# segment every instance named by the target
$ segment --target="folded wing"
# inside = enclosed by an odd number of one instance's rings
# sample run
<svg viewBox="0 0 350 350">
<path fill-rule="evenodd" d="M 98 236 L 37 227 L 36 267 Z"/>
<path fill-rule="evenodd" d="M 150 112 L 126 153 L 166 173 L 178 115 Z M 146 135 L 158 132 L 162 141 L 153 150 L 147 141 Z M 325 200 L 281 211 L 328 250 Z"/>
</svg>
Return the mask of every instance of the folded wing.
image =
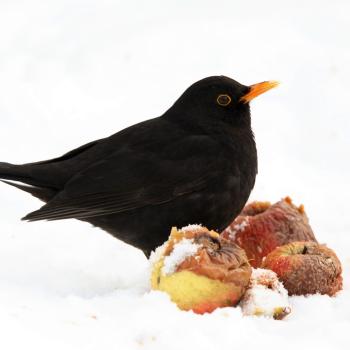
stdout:
<svg viewBox="0 0 350 350">
<path fill-rule="evenodd" d="M 118 151 L 106 158 L 95 163 L 87 169 L 75 175 L 57 195 L 49 202 L 38 210 L 28 214 L 22 219 L 31 221 L 42 220 L 55 220 L 71 218 L 82 219 L 97 216 L 119 213 L 136 209 L 150 205 L 158 205 L 175 199 L 193 192 L 200 191 L 221 179 L 218 164 L 218 157 L 208 157 L 208 153 L 219 154 L 220 150 L 214 151 L 214 145 L 209 146 L 209 140 L 195 140 L 196 155 L 195 159 L 190 152 L 183 152 L 187 147 L 179 149 L 178 153 L 172 149 L 171 157 L 165 152 L 135 152 L 129 149 L 125 149 Z M 198 154 L 198 142 L 203 142 L 203 154 Z M 191 143 L 189 139 L 187 146 Z"/>
</svg>

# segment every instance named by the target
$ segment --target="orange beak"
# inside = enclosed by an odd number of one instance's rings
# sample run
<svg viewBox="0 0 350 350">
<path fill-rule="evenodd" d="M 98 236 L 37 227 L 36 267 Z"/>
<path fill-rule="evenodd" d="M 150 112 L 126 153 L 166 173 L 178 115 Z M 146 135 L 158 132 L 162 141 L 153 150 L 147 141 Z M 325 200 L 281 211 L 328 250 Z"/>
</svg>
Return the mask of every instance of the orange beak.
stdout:
<svg viewBox="0 0 350 350">
<path fill-rule="evenodd" d="M 275 87 L 279 85 L 279 82 L 275 81 L 266 81 L 260 83 L 254 84 L 250 86 L 250 91 L 245 95 L 240 98 L 240 101 L 244 103 L 248 103 L 249 102 L 256 97 Z"/>
</svg>

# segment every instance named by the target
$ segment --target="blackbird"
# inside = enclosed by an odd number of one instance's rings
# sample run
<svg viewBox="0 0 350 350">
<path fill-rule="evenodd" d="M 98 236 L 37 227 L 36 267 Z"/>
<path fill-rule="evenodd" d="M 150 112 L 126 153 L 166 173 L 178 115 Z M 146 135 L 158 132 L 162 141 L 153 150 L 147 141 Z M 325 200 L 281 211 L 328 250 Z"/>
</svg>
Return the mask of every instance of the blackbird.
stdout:
<svg viewBox="0 0 350 350">
<path fill-rule="evenodd" d="M 166 240 L 172 226 L 182 227 L 191 224 L 200 224 L 220 232 L 227 227 L 243 208 L 254 185 L 257 172 L 257 152 L 251 125 L 249 102 L 255 97 L 277 85 L 274 80 L 247 86 L 225 76 L 212 76 L 201 80 L 190 86 L 162 116 L 136 124 L 105 138 L 90 142 L 57 158 L 19 165 L 0 162 L 0 178 L 24 183 L 5 182 L 29 193 L 47 203 L 41 208 L 26 215 L 22 220 L 55 220 L 73 218 L 88 222 L 107 231 L 115 237 L 140 249 L 148 256 L 152 250 Z"/>
</svg>

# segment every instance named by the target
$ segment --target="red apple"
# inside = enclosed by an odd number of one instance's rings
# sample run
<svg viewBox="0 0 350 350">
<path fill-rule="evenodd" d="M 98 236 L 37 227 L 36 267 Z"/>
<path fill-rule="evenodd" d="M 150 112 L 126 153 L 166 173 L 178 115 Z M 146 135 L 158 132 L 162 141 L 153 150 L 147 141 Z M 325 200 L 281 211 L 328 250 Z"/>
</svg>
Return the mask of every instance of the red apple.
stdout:
<svg viewBox="0 0 350 350">
<path fill-rule="evenodd" d="M 333 295 L 342 288 L 342 278 L 341 274 L 342 270 L 341 264 L 334 251 L 324 245 L 319 244 L 315 242 L 304 242 L 293 242 L 277 248 L 268 255 L 263 262 L 263 268 L 271 269 L 276 273 L 288 291 L 289 295 L 299 295 L 314 294 L 318 293 L 323 294 Z"/>
<path fill-rule="evenodd" d="M 268 202 L 253 202 L 247 205 L 240 214 L 222 233 L 223 237 L 232 241 L 237 244 L 246 251 L 247 256 L 252 267 L 260 267 L 264 257 L 277 247 L 295 241 L 317 241 L 310 226 L 306 214 L 302 205 L 298 207 L 294 205 L 289 197 L 287 197 L 272 205 Z"/>
</svg>

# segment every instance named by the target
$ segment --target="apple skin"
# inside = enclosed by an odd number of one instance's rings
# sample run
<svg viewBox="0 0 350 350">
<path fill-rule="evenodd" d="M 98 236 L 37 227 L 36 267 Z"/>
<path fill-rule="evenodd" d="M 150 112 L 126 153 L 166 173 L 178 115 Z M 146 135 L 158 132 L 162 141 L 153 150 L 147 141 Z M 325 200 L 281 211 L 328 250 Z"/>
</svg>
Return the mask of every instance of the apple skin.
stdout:
<svg viewBox="0 0 350 350">
<path fill-rule="evenodd" d="M 284 287 L 288 290 L 288 295 L 304 295 L 320 293 L 332 296 L 342 289 L 342 269 L 341 264 L 334 251 L 324 245 L 314 242 L 302 241 L 300 242 L 293 242 L 277 248 L 265 257 L 263 264 L 263 268 L 270 269 L 275 272 L 283 283 Z"/>
<path fill-rule="evenodd" d="M 253 202 L 247 205 L 240 214 L 221 234 L 225 238 L 231 240 L 245 250 L 251 266 L 255 268 L 261 267 L 263 258 L 277 247 L 295 241 L 317 241 L 309 224 L 308 218 L 302 205 L 298 207 L 293 204 L 291 198 L 287 197 L 272 205 L 268 202 Z"/>
<path fill-rule="evenodd" d="M 161 269 L 162 265 L 156 265 L 153 270 L 151 279 L 152 289 L 166 292 L 170 297 L 172 301 L 176 303 L 179 309 L 187 311 L 191 310 L 197 314 L 210 313 L 219 307 L 234 306 L 238 303 L 242 295 L 242 288 L 203 276 L 187 270 L 183 270 L 167 276 L 161 275 Z"/>
</svg>

